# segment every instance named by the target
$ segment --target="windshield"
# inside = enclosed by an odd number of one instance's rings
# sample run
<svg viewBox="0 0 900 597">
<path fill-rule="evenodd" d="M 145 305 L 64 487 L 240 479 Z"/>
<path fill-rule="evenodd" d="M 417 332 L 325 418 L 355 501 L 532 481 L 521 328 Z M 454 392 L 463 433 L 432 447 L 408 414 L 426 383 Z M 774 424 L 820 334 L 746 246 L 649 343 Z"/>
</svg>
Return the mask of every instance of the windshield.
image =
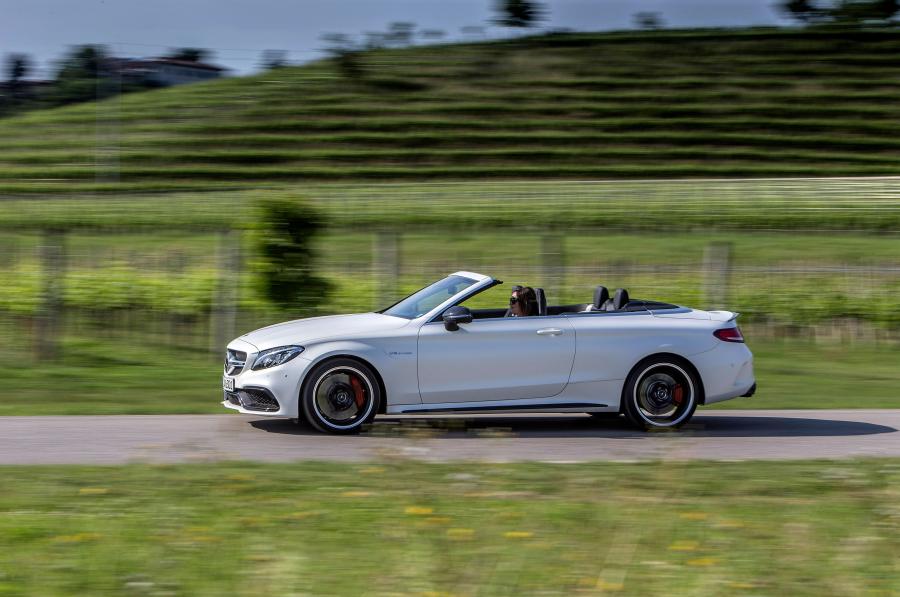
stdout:
<svg viewBox="0 0 900 597">
<path fill-rule="evenodd" d="M 461 276 L 451 275 L 420 290 L 383 311 L 383 314 L 409 319 L 414 319 L 427 313 L 451 297 L 474 285 L 478 281 Z"/>
</svg>

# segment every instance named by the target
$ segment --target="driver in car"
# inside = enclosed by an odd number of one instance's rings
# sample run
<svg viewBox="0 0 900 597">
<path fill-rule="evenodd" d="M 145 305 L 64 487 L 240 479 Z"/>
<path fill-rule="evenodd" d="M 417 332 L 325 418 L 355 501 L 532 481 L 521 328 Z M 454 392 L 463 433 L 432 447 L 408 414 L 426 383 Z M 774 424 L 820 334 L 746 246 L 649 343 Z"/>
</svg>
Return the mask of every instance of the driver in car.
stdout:
<svg viewBox="0 0 900 597">
<path fill-rule="evenodd" d="M 526 287 L 516 285 L 512 289 L 509 304 L 510 306 L 506 316 L 512 317 L 533 316 L 538 315 L 538 308 L 536 294 L 532 287 L 524 286 Z"/>
</svg>

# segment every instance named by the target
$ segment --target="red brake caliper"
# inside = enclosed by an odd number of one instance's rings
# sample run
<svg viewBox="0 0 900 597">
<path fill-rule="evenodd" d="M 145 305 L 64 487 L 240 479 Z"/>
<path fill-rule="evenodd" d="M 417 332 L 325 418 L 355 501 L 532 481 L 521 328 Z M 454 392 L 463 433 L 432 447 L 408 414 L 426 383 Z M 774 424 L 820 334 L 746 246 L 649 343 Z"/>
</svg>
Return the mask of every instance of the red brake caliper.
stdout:
<svg viewBox="0 0 900 597">
<path fill-rule="evenodd" d="M 674 389 L 673 394 L 673 402 L 676 404 L 681 404 L 683 397 L 683 390 L 681 385 L 677 384 Z"/>
<path fill-rule="evenodd" d="M 365 399 L 364 390 L 362 384 L 356 376 L 351 376 L 350 379 L 352 387 L 354 391 L 355 401 L 358 407 L 358 408 L 362 409 L 364 405 Z"/>
</svg>

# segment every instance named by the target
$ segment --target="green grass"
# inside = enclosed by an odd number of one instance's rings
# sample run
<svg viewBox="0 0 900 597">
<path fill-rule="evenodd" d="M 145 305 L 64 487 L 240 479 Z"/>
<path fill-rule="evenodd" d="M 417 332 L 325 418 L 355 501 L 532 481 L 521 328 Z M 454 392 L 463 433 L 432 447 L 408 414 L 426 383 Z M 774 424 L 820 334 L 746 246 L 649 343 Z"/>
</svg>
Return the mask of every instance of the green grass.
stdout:
<svg viewBox="0 0 900 597">
<path fill-rule="evenodd" d="M 899 408 L 900 404 L 896 387 L 900 377 L 900 349 L 888 347 L 883 348 L 845 344 L 814 344 L 798 341 L 756 341 L 750 336 L 749 345 L 754 354 L 754 366 L 759 389 L 754 397 L 723 402 L 711 408 L 807 409 L 824 408 Z"/>
<path fill-rule="evenodd" d="M 900 591 L 896 555 L 900 549 L 900 461 L 886 459 L 831 462 L 598 464 L 432 465 L 395 461 L 356 465 L 307 463 L 284 465 L 238 464 L 102 467 L 3 467 L 0 496 L 0 594 L 41 596 L 126 594 L 227 595 L 565 595 L 613 592 L 626 595 L 891 595 Z"/>
<path fill-rule="evenodd" d="M 160 341 L 150 344 L 146 337 L 136 340 L 96 338 L 90 339 L 69 339 L 63 344 L 64 358 L 58 363 L 33 362 L 18 369 L 6 395 L 0 404 L 0 415 L 105 414 L 164 414 L 213 413 L 225 412 L 220 404 L 222 397 L 220 386 L 222 367 L 220 359 L 211 357 L 205 350 L 173 347 Z"/>
<path fill-rule="evenodd" d="M 421 168 L 418 182 L 366 184 L 352 182 L 270 186 L 230 192 L 216 190 L 215 184 L 199 192 L 124 195 L 106 198 L 58 198 L 71 186 L 63 181 L 46 181 L 41 188 L 53 198 L 24 198 L 4 200 L 0 218 L 0 229 L 17 230 L 52 227 L 118 230 L 139 229 L 153 230 L 255 228 L 259 203 L 271 198 L 305 201 L 317 207 L 327 224 L 336 228 L 424 228 L 443 232 L 501 228 L 568 231 L 577 229 L 670 232 L 689 231 L 872 231 L 895 233 L 900 229 L 900 178 L 840 179 L 724 179 L 683 181 L 531 182 L 423 182 L 429 168 Z M 349 176 L 354 166 L 336 168 Z M 196 180 L 186 180 L 186 186 L 201 184 Z"/>
<path fill-rule="evenodd" d="M 3 355 L 8 360 L 15 358 L 18 366 L 10 368 L 4 397 L 0 404 L 0 415 L 221 413 L 221 362 L 218 356 L 209 356 L 204 347 L 174 347 L 172 338 L 117 334 L 111 337 L 69 337 L 63 344 L 63 357 L 60 363 L 37 362 L 14 351 Z M 754 337 L 752 326 L 744 330 L 754 354 L 759 391 L 753 398 L 730 401 L 714 408 L 786 409 L 797 408 L 897 408 L 896 388 L 900 383 L 900 351 L 896 347 L 829 343 L 817 344 L 799 340 L 767 340 Z"/>
<path fill-rule="evenodd" d="M 17 193 L 175 190 L 321 181 L 712 177 L 892 175 L 900 171 L 900 144 L 897 140 L 900 32 L 893 29 L 822 31 L 748 29 L 549 35 L 507 41 L 372 51 L 360 55 L 363 77 L 350 81 L 328 60 L 244 77 L 121 96 L 101 102 L 33 112 L 0 121 L 0 193 Z"/>
</svg>

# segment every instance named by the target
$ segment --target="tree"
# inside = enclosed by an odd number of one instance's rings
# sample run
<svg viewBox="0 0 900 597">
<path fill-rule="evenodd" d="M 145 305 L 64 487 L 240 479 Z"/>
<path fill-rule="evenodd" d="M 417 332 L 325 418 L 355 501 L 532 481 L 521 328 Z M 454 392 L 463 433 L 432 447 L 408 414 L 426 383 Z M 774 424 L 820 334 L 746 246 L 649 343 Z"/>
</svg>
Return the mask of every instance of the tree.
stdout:
<svg viewBox="0 0 900 597">
<path fill-rule="evenodd" d="M 386 34 L 382 32 L 366 32 L 363 34 L 365 40 L 362 45 L 362 49 L 367 50 L 374 50 L 383 48 L 386 44 Z"/>
<path fill-rule="evenodd" d="M 811 0 L 784 0 L 780 6 L 783 13 L 805 24 L 834 24 L 855 26 L 869 24 L 886 24 L 892 22 L 895 17 L 900 10 L 900 0 L 823 0 L 819 1 Z"/>
<path fill-rule="evenodd" d="M 891 21 L 900 8 L 897 0 L 843 0 L 833 7 L 830 12 L 833 21 L 848 24 L 881 24 Z"/>
<path fill-rule="evenodd" d="M 900 10 L 900 1 L 896 0 L 875 0 L 872 4 L 871 8 L 873 16 L 880 20 L 887 21 L 892 21 Z"/>
<path fill-rule="evenodd" d="M 533 0 L 496 0 L 497 3 L 496 8 L 500 15 L 495 21 L 496 24 L 507 27 L 524 28 L 532 27 L 545 17 L 546 10 L 537 2 Z"/>
<path fill-rule="evenodd" d="M 9 89 L 14 90 L 18 88 L 27 75 L 30 69 L 30 60 L 27 55 L 23 54 L 14 53 L 7 56 L 6 65 L 6 79 Z"/>
<path fill-rule="evenodd" d="M 109 75 L 109 60 L 106 50 L 103 46 L 84 45 L 73 48 L 63 60 L 57 73 L 51 95 L 51 102 L 60 105 L 103 98 L 118 92 L 113 86 L 99 84 L 101 79 Z"/>
<path fill-rule="evenodd" d="M 316 274 L 313 243 L 324 224 L 315 210 L 303 203 L 283 199 L 268 201 L 262 205 L 257 247 L 261 262 L 259 280 L 263 295 L 273 303 L 286 310 L 297 313 L 310 312 L 324 302 L 330 287 L 327 281 Z"/>
<path fill-rule="evenodd" d="M 638 12 L 633 17 L 635 25 L 640 29 L 649 30 L 655 30 L 662 29 L 664 25 L 662 18 L 659 13 L 649 12 Z"/>
<path fill-rule="evenodd" d="M 200 48 L 178 48 L 169 53 L 167 57 L 174 60 L 178 60 L 190 62 L 205 62 L 211 58 L 211 53 L 209 50 Z"/>
<path fill-rule="evenodd" d="M 476 26 L 471 25 L 467 26 L 460 27 L 460 31 L 463 36 L 468 39 L 479 40 L 486 38 L 486 33 L 485 28 L 481 26 Z"/>
<path fill-rule="evenodd" d="M 271 70 L 287 66 L 287 52 L 280 50 L 264 50 L 262 57 L 262 68 L 265 70 Z"/>
<path fill-rule="evenodd" d="M 30 61 L 27 55 L 14 53 L 7 56 L 6 63 L 6 94 L 0 93 L 0 113 L 4 113 L 12 109 L 23 107 L 23 100 L 27 99 L 28 94 L 24 88 L 23 82 L 30 69 Z"/>
<path fill-rule="evenodd" d="M 825 15 L 823 9 L 814 4 L 813 0 L 786 0 L 781 5 L 781 9 L 786 15 L 803 23 L 808 24 L 820 19 Z"/>
<path fill-rule="evenodd" d="M 338 67 L 343 75 L 347 78 L 353 80 L 362 79 L 365 74 L 363 66 L 359 58 L 360 50 L 350 37 L 345 34 L 339 33 L 330 33 L 322 36 L 322 39 L 326 44 L 324 51 L 332 57 L 336 62 Z"/>
<path fill-rule="evenodd" d="M 385 36 L 385 39 L 389 45 L 396 47 L 401 47 L 408 46 L 412 42 L 415 28 L 415 24 L 408 22 L 394 22 L 389 25 L 389 29 Z"/>
<path fill-rule="evenodd" d="M 424 29 L 419 32 L 419 34 L 423 39 L 433 41 L 437 41 L 443 39 L 446 35 L 445 31 L 436 29 Z"/>
</svg>

